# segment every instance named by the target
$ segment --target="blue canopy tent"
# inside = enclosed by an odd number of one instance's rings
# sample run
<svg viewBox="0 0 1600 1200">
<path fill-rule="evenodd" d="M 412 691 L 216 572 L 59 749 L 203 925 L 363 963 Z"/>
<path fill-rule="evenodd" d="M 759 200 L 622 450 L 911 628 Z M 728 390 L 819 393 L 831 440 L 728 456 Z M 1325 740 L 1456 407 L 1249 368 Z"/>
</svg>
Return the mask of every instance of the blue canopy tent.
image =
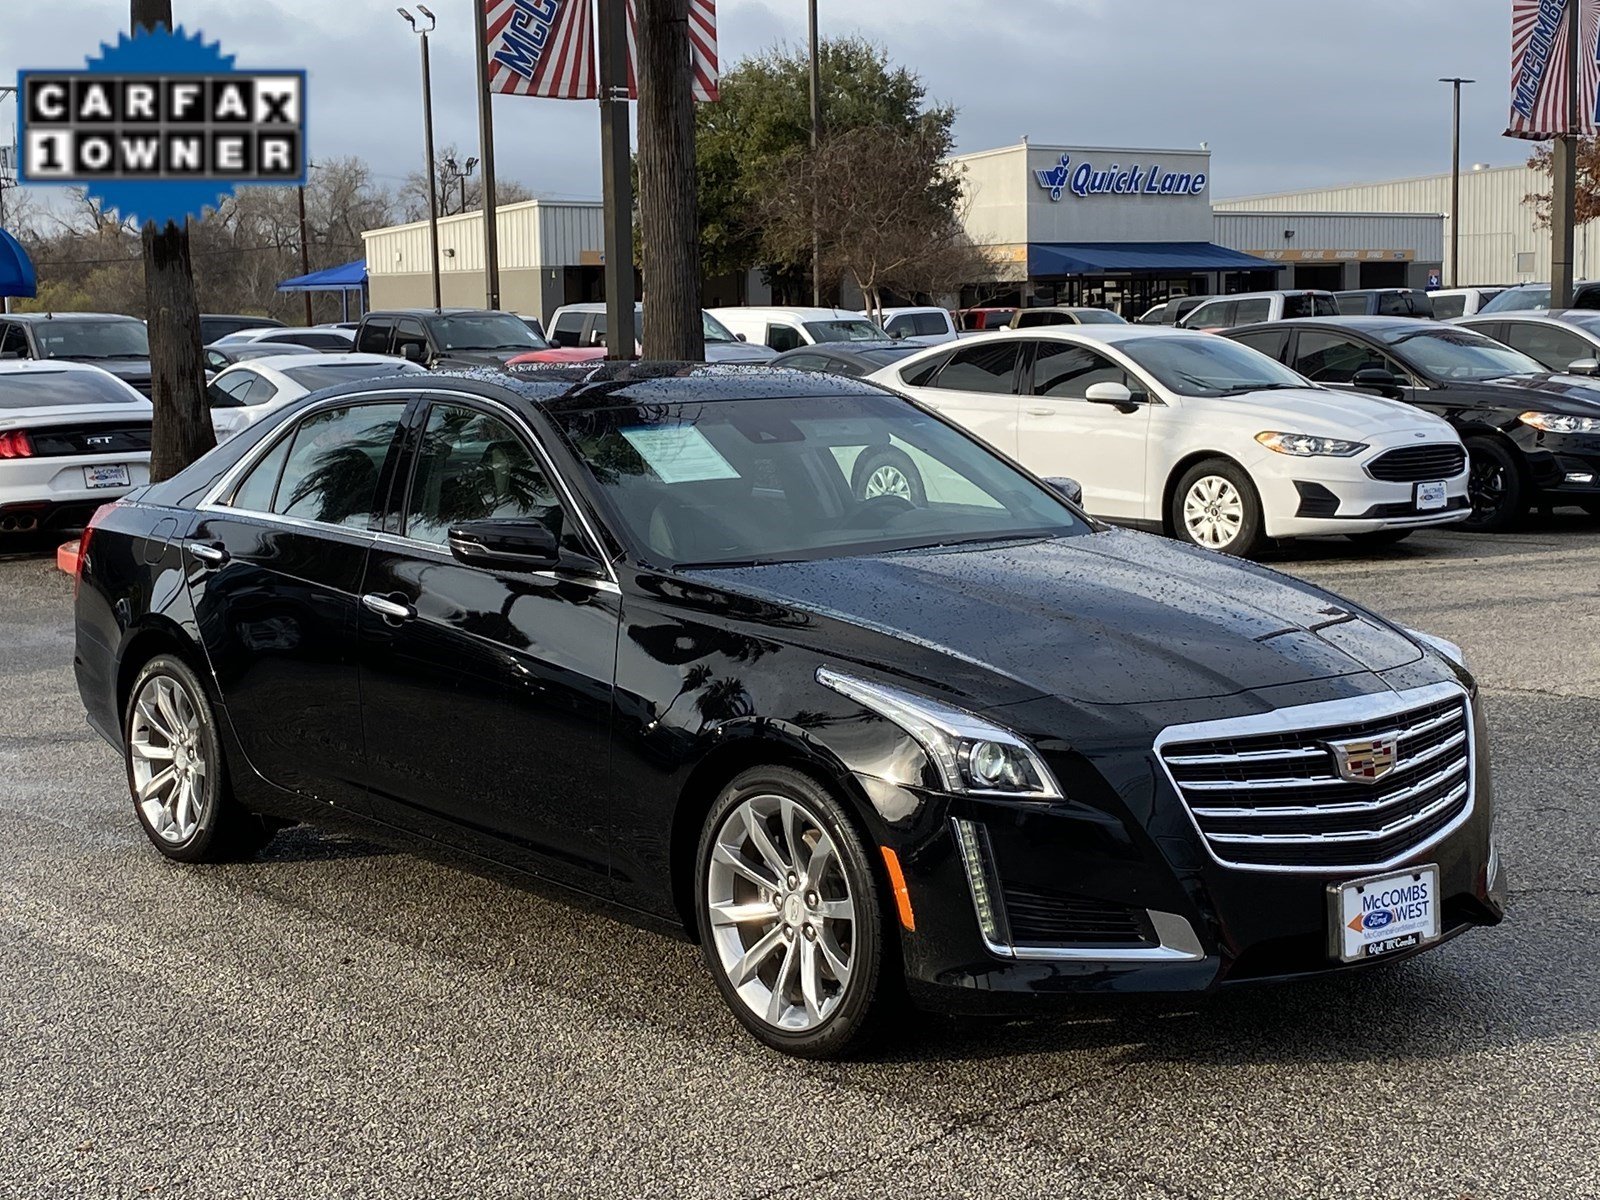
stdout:
<svg viewBox="0 0 1600 1200">
<path fill-rule="evenodd" d="M 17 239 L 0 228 L 0 297 L 35 297 L 37 290 L 37 279 L 35 269 L 28 254 Z"/>
<path fill-rule="evenodd" d="M 344 321 L 350 321 L 350 293 L 357 293 L 357 320 L 365 310 L 367 271 L 364 259 L 325 269 L 283 281 L 277 287 L 278 292 L 338 292 L 342 297 Z"/>
</svg>

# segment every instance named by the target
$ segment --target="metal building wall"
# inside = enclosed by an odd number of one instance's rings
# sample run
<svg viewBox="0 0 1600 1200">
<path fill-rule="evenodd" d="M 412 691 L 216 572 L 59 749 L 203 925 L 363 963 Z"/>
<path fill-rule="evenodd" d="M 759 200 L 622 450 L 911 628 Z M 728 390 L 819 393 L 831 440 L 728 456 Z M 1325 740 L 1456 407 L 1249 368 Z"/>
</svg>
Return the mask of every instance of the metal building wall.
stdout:
<svg viewBox="0 0 1600 1200">
<path fill-rule="evenodd" d="M 1550 236 L 1548 230 L 1535 229 L 1532 207 L 1524 203 L 1524 196 L 1549 190 L 1549 177 L 1523 165 L 1462 172 L 1462 284 L 1544 281 L 1550 277 Z M 1417 178 L 1222 200 L 1214 204 L 1218 213 L 1257 211 L 1308 211 L 1360 213 L 1445 213 L 1442 256 L 1448 277 L 1451 177 L 1445 173 Z M 1594 279 L 1600 271 L 1600 235 L 1584 227 L 1576 239 L 1579 274 Z"/>
</svg>

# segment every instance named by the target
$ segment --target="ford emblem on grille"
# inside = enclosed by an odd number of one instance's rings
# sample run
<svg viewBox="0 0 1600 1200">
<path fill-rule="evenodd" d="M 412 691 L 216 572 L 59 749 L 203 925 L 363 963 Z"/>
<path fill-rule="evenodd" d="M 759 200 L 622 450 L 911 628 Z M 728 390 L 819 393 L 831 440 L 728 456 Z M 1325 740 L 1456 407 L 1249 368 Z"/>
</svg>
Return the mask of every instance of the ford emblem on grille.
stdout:
<svg viewBox="0 0 1600 1200">
<path fill-rule="evenodd" d="M 1345 781 L 1373 785 L 1393 771 L 1398 754 L 1398 737 L 1390 735 L 1380 738 L 1327 743 L 1333 754 L 1340 777 Z"/>
</svg>

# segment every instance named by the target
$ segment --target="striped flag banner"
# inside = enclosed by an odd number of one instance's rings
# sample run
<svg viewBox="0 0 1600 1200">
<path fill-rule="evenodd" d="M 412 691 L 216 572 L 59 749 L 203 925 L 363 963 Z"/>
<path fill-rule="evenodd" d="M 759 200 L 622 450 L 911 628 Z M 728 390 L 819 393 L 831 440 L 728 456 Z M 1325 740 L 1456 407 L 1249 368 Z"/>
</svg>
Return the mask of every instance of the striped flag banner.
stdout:
<svg viewBox="0 0 1600 1200">
<path fill-rule="evenodd" d="M 537 97 L 584 100 L 598 98 L 598 77 L 593 0 L 480 0 L 485 6 L 487 28 L 488 82 L 490 92 Z M 688 0 L 694 99 L 705 102 L 720 98 L 715 0 Z M 637 17 L 634 0 L 627 0 L 629 98 L 637 99 L 636 71 Z"/>
<path fill-rule="evenodd" d="M 689 33 L 693 74 L 693 98 L 703 103 L 719 100 L 719 66 L 717 50 L 716 0 L 689 0 Z M 636 0 L 627 0 L 628 30 L 628 82 L 630 99 L 637 99 L 637 81 L 635 72 L 637 33 Z"/>
<path fill-rule="evenodd" d="M 494 93 L 577 100 L 596 99 L 598 91 L 592 0 L 480 0 L 486 5 L 488 72 L 488 89 Z"/>
<path fill-rule="evenodd" d="M 1600 42 L 1600 0 L 1512 0 L 1511 23 L 1512 46 L 1510 119 L 1505 135 L 1530 140 L 1546 140 L 1568 132 L 1594 134 L 1596 125 L 1597 86 L 1600 82 L 1600 64 L 1597 60 L 1597 46 Z M 1567 130 L 1568 82 L 1566 51 L 1571 11 L 1576 7 L 1580 14 L 1578 128 Z"/>
</svg>

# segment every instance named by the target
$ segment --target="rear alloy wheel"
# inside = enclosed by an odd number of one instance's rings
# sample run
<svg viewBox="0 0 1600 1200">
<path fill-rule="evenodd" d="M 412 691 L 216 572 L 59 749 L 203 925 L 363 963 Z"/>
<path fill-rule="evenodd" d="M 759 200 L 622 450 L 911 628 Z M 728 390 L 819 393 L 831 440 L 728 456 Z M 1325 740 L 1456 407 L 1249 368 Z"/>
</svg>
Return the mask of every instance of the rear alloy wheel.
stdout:
<svg viewBox="0 0 1600 1200">
<path fill-rule="evenodd" d="M 1463 523 L 1464 527 L 1480 531 L 1500 531 L 1509 528 L 1521 518 L 1526 508 L 1524 488 L 1518 463 L 1509 450 L 1495 438 L 1478 437 L 1465 440 L 1469 456 L 1469 494 L 1472 506 L 1470 515 Z"/>
<path fill-rule="evenodd" d="M 175 657 L 161 654 L 145 665 L 134 681 L 124 719 L 124 746 L 128 782 L 136 814 L 150 841 L 167 857 L 186 862 L 224 861 L 255 855 L 269 840 L 272 832 L 260 818 L 239 808 L 230 794 L 214 713 L 201 683 L 186 663 Z"/>
<path fill-rule="evenodd" d="M 724 789 L 707 818 L 698 851 L 697 914 L 704 956 L 725 999 L 740 1021 L 768 1046 L 801 1057 L 830 1058 L 847 1053 L 868 1041 L 885 1006 L 880 978 L 885 968 L 883 911 L 865 847 L 840 805 L 812 779 L 795 771 L 776 767 L 747 770 Z"/>
<path fill-rule="evenodd" d="M 888 448 L 874 450 L 869 448 L 861 453 L 852 472 L 852 490 L 857 500 L 870 500 L 882 496 L 899 497 L 918 507 L 926 505 L 926 493 L 922 476 L 908 455 L 896 449 Z"/>
<path fill-rule="evenodd" d="M 1247 475 L 1235 464 L 1222 458 L 1198 463 L 1184 474 L 1173 494 L 1172 526 L 1179 537 L 1195 545 L 1229 555 L 1248 557 L 1262 542 L 1262 517 L 1259 499 Z"/>
<path fill-rule="evenodd" d="M 1358 545 L 1376 548 L 1396 545 L 1410 536 L 1413 530 L 1409 529 L 1388 529 L 1363 533 L 1346 535 L 1348 540 Z"/>
</svg>

